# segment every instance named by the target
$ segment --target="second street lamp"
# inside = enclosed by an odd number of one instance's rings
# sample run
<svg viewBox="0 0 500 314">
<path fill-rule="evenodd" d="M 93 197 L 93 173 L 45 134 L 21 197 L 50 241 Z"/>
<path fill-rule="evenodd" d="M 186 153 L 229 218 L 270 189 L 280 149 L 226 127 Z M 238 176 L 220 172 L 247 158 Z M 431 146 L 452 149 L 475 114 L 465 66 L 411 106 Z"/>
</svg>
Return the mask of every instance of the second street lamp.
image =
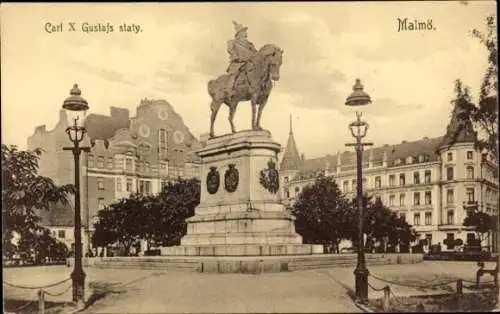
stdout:
<svg viewBox="0 0 500 314">
<path fill-rule="evenodd" d="M 80 187 L 80 155 L 82 151 L 90 152 L 90 147 L 81 147 L 80 143 L 83 139 L 86 132 L 84 125 L 84 120 L 89 107 L 87 101 L 81 96 L 81 92 L 76 83 L 70 91 L 70 96 L 63 102 L 63 107 L 66 111 L 68 119 L 68 127 L 66 130 L 70 140 L 73 144 L 73 147 L 64 147 L 63 150 L 69 150 L 73 151 L 75 172 L 75 199 L 74 206 L 75 210 L 74 225 L 75 255 L 74 268 L 71 275 L 73 288 L 73 301 L 81 306 L 84 300 L 85 275 L 82 264 L 81 220 Z"/>
<path fill-rule="evenodd" d="M 368 123 L 361 120 L 362 113 L 357 111 L 356 114 L 357 120 L 349 124 L 349 128 L 352 135 L 356 140 L 356 143 L 349 143 L 345 146 L 355 146 L 357 165 L 357 203 L 359 219 L 358 222 L 358 238 L 357 261 L 357 265 L 354 272 L 355 278 L 355 283 L 356 297 L 363 302 L 367 300 L 368 296 L 368 279 L 369 271 L 367 271 L 364 251 L 363 222 L 364 217 L 363 186 L 363 177 L 362 173 L 363 159 L 363 152 L 364 146 L 370 146 L 374 144 L 361 141 L 366 135 L 368 128 Z M 345 104 L 348 106 L 363 106 L 371 103 L 370 95 L 363 91 L 363 86 L 358 78 L 354 84 L 353 91 L 347 99 Z"/>
</svg>

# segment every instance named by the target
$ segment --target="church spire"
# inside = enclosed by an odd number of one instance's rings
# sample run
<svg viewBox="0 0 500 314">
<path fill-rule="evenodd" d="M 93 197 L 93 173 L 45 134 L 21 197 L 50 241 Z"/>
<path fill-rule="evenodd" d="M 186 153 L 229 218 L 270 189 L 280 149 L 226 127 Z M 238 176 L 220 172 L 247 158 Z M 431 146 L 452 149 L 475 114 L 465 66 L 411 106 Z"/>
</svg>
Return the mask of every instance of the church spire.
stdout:
<svg viewBox="0 0 500 314">
<path fill-rule="evenodd" d="M 289 135 L 287 144 L 286 149 L 283 156 L 280 167 L 280 170 L 298 170 L 300 165 L 302 161 L 300 157 L 294 137 L 293 132 L 292 120 L 292 116 L 290 113 L 289 128 Z"/>
</svg>

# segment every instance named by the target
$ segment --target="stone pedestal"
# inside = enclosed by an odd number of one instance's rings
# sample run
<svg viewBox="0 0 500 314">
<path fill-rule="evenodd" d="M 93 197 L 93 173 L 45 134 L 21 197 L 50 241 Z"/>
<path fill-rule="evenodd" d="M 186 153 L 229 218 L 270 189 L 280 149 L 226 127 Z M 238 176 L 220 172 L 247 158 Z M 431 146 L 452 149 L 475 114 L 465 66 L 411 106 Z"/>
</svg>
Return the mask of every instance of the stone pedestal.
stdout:
<svg viewBox="0 0 500 314">
<path fill-rule="evenodd" d="M 209 139 L 206 146 L 196 153 L 202 158 L 201 177 L 201 197 L 199 206 L 195 209 L 195 215 L 187 220 L 187 233 L 181 240 L 181 245 L 164 249 L 162 254 L 169 255 L 212 256 L 250 256 L 311 254 L 319 250 L 311 245 L 302 245 L 302 237 L 295 232 L 294 218 L 282 204 L 279 187 L 278 164 L 277 155 L 281 148 L 280 144 L 273 141 L 268 131 L 243 131 Z"/>
</svg>

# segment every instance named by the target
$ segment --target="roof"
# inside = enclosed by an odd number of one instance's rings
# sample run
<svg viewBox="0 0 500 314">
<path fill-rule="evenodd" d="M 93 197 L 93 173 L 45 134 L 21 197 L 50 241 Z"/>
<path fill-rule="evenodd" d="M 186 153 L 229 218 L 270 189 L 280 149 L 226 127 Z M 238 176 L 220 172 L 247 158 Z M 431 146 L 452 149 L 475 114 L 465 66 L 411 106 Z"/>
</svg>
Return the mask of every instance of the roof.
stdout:
<svg viewBox="0 0 500 314">
<path fill-rule="evenodd" d="M 280 170 L 298 170 L 302 163 L 293 134 L 291 115 L 290 118 L 290 130 L 287 144 L 286 149 L 280 164 Z"/>
<path fill-rule="evenodd" d="M 53 203 L 49 205 L 50 210 L 39 210 L 38 213 L 41 219 L 40 224 L 46 227 L 74 227 L 74 212 L 72 207 L 70 204 L 64 205 L 59 202 L 57 203 Z"/>
<path fill-rule="evenodd" d="M 107 140 L 113 136 L 117 130 L 124 128 L 128 129 L 130 125 L 130 121 L 127 116 L 109 116 L 98 114 L 90 114 L 85 121 L 85 128 L 86 128 L 88 137 L 92 140 Z"/>
<path fill-rule="evenodd" d="M 477 138 L 476 132 L 474 130 L 472 123 L 470 119 L 464 112 L 459 109 L 458 105 L 455 105 L 450 122 L 447 127 L 446 133 L 440 145 L 441 146 L 448 146 L 452 145 L 456 143 L 475 143 Z"/>
<path fill-rule="evenodd" d="M 427 155 L 426 162 L 437 161 L 439 156 L 436 151 L 444 137 L 436 137 L 434 138 L 425 138 L 415 141 L 404 141 L 400 144 L 379 146 L 364 151 L 363 158 L 364 163 L 368 163 L 372 159 L 374 166 L 382 165 L 385 156 L 388 167 L 394 166 L 397 159 L 401 159 L 401 164 L 405 164 L 406 157 L 413 156 L 418 163 L 418 155 Z M 340 155 L 340 166 L 342 171 L 350 170 L 354 170 L 356 163 L 355 151 L 344 151 L 333 155 L 329 155 L 322 157 L 304 160 L 299 168 L 299 172 L 294 179 L 308 179 L 313 177 L 317 174 L 326 170 L 335 171 L 339 166 L 339 160 L 338 156 Z"/>
</svg>

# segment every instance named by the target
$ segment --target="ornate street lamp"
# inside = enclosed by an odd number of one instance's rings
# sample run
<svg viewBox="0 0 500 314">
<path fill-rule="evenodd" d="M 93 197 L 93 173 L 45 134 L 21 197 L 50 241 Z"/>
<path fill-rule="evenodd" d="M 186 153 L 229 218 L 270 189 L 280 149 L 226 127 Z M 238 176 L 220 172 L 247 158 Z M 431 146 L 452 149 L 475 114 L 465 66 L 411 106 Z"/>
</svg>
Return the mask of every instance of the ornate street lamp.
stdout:
<svg viewBox="0 0 500 314">
<path fill-rule="evenodd" d="M 355 283 L 356 297 L 363 302 L 367 300 L 368 294 L 368 279 L 369 271 L 367 271 L 364 251 L 363 222 L 363 179 L 362 181 L 363 150 L 364 146 L 370 146 L 374 143 L 362 142 L 362 140 L 366 135 L 369 126 L 366 122 L 361 120 L 362 112 L 356 111 L 357 120 L 349 124 L 349 128 L 352 135 L 356 140 L 356 143 L 349 143 L 345 146 L 355 147 L 357 164 L 357 205 L 359 214 L 358 229 L 358 240 L 357 265 L 354 272 L 355 278 Z M 348 106 L 361 106 L 368 105 L 371 101 L 370 97 L 367 93 L 363 91 L 363 86 L 358 78 L 353 87 L 353 92 L 347 97 L 345 105 Z"/>
<path fill-rule="evenodd" d="M 66 130 L 70 140 L 73 144 L 73 147 L 64 147 L 63 150 L 69 150 L 73 151 L 75 171 L 75 201 L 74 205 L 75 211 L 74 223 L 75 257 L 74 268 L 71 275 L 72 281 L 73 297 L 73 301 L 77 303 L 83 303 L 84 299 L 84 291 L 85 275 L 82 265 L 81 219 L 80 190 L 80 155 L 82 151 L 89 152 L 91 148 L 78 146 L 84 137 L 86 131 L 84 127 L 84 121 L 86 112 L 89 108 L 87 101 L 81 95 L 81 91 L 75 83 L 70 92 L 70 96 L 64 102 L 62 107 L 66 110 L 68 121 L 68 127 Z"/>
</svg>

